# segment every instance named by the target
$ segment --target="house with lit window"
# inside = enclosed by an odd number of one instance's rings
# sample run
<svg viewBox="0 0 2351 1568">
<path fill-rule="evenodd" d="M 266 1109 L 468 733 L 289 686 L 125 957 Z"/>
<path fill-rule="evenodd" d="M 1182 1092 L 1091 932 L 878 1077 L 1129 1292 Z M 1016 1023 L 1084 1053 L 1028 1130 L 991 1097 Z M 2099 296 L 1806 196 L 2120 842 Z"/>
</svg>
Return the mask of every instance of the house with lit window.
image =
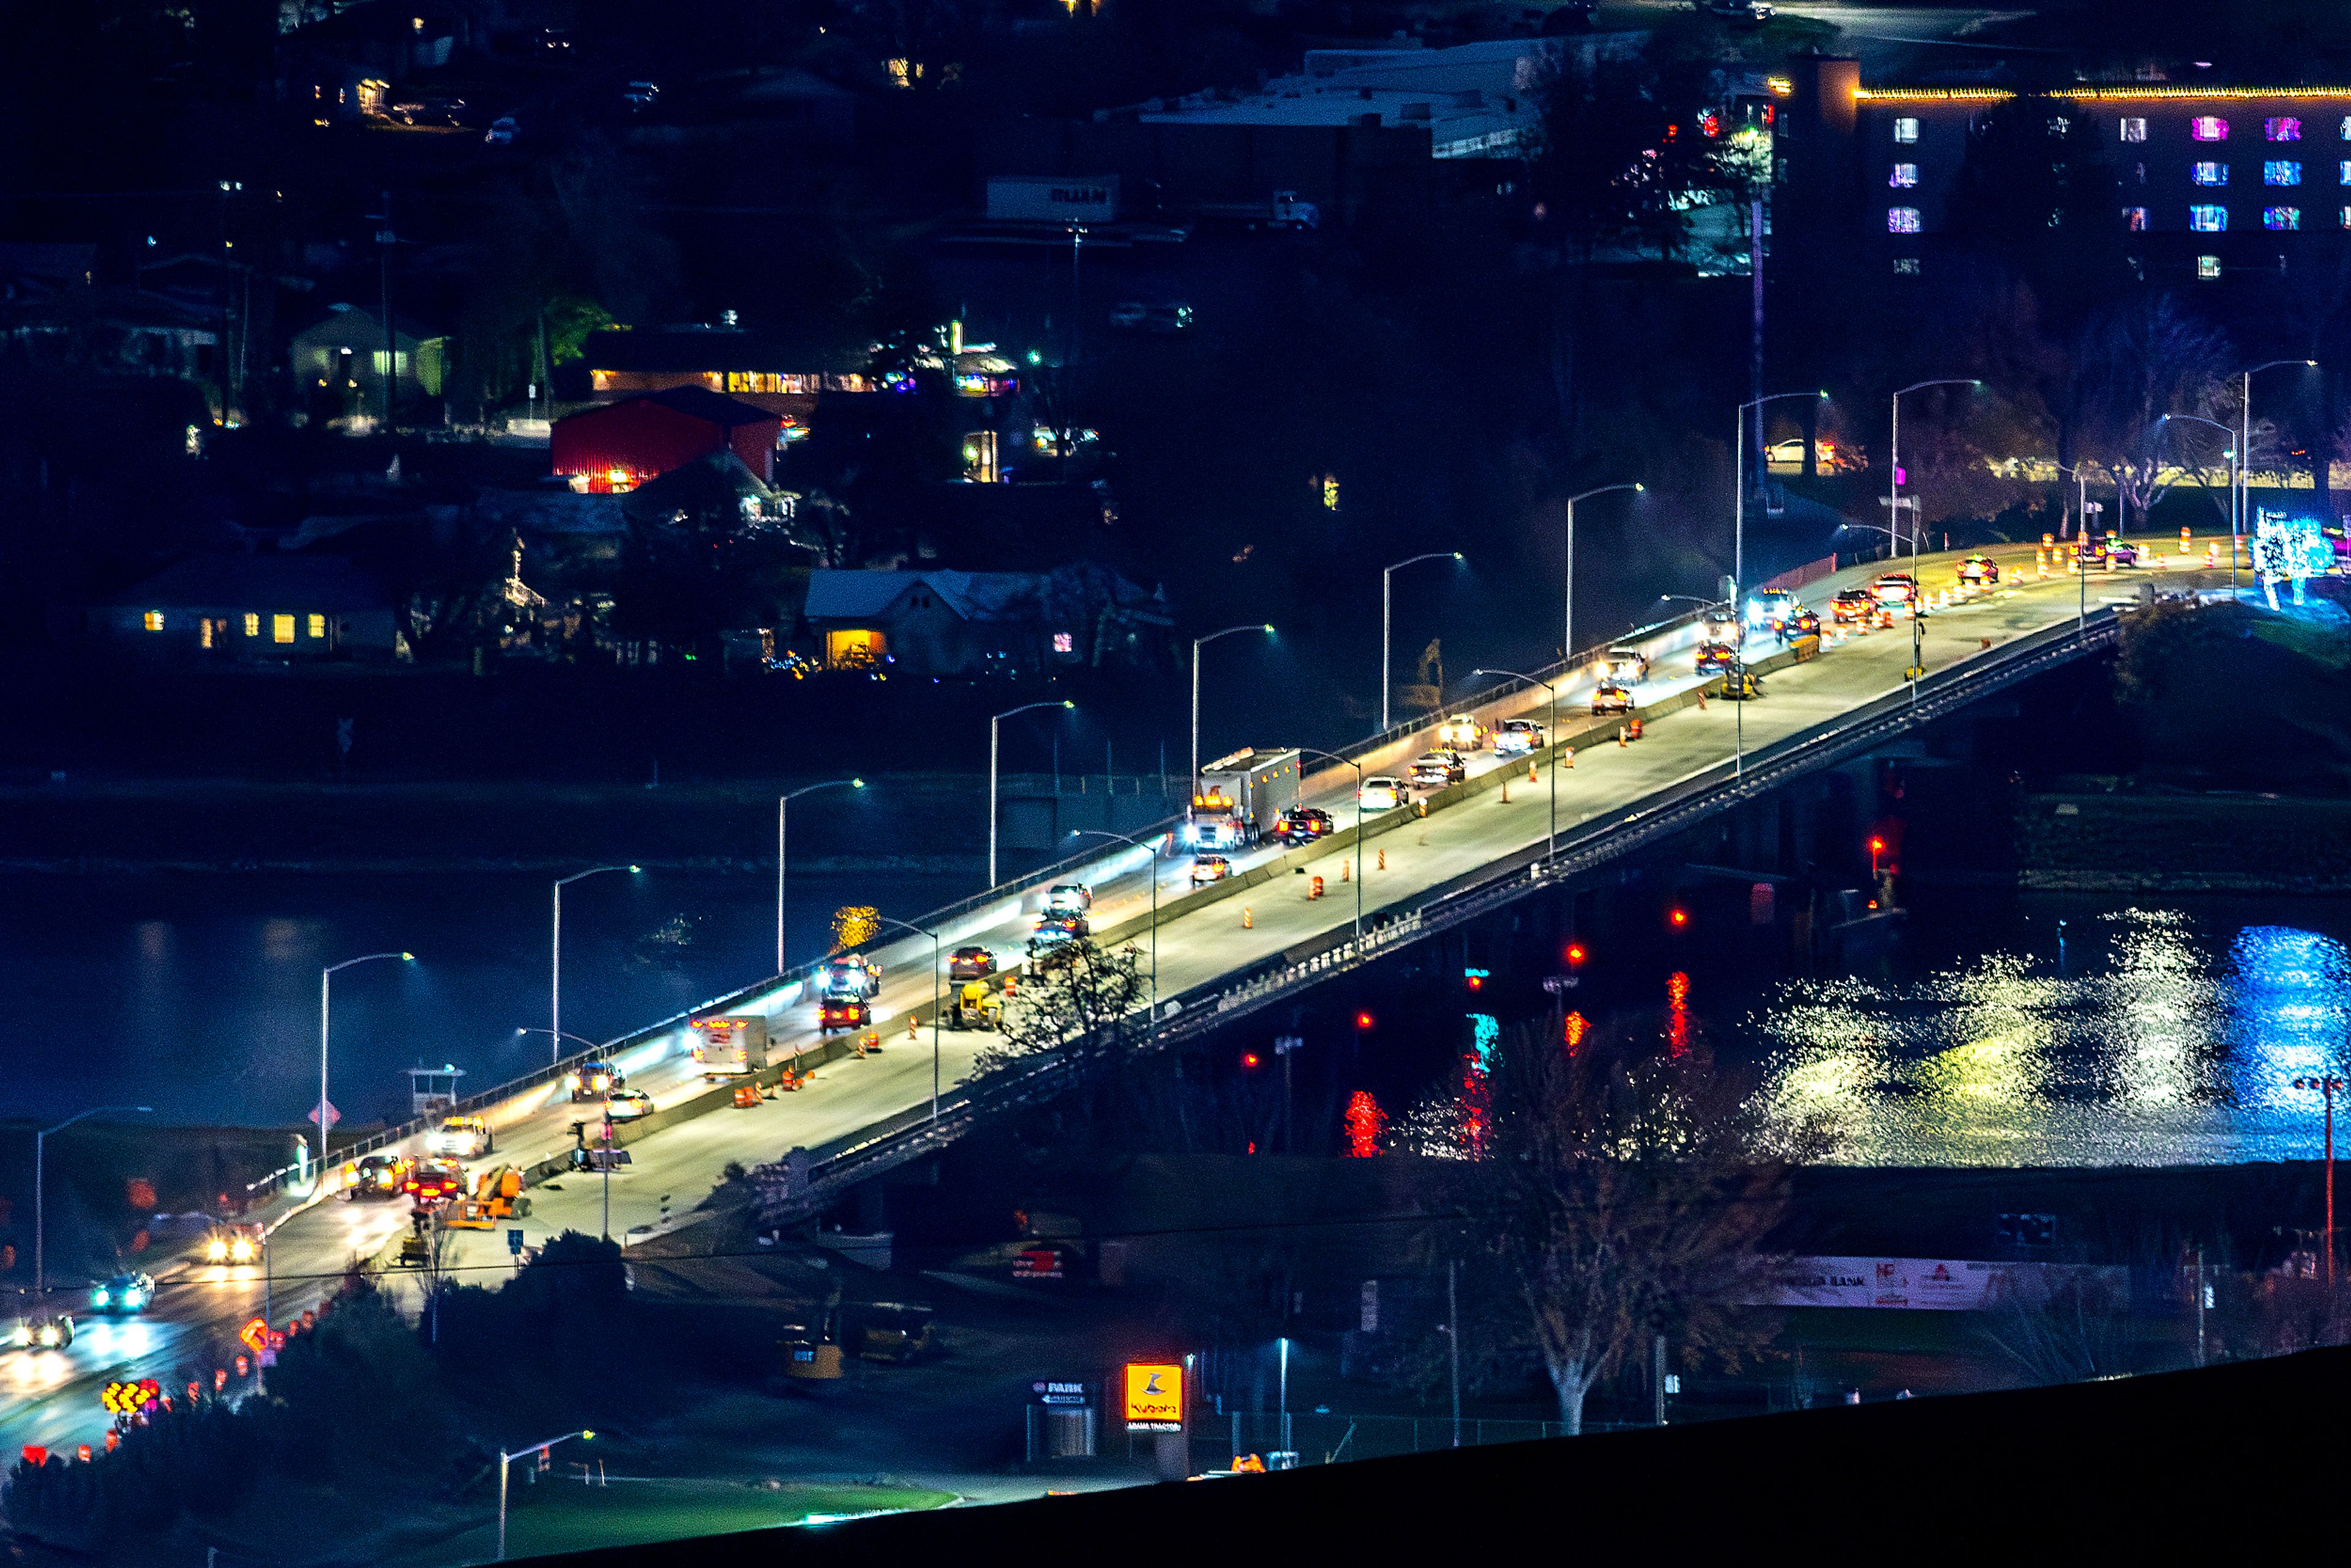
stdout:
<svg viewBox="0 0 2351 1568">
<path fill-rule="evenodd" d="M 1172 620 L 1163 595 L 1146 591 L 1101 566 L 1076 564 L 1043 573 L 827 570 L 812 571 L 802 619 L 821 664 L 829 669 L 949 677 L 1037 674 L 1088 666 L 1165 667 L 1169 659 Z"/>
<path fill-rule="evenodd" d="M 380 408 L 383 376 L 392 374 L 396 399 L 441 395 L 447 361 L 448 340 L 445 335 L 419 336 L 395 319 L 388 356 L 384 328 L 378 314 L 354 305 L 340 303 L 329 306 L 327 317 L 293 335 L 288 355 L 298 400 L 312 407 L 346 413 L 371 413 Z"/>
<path fill-rule="evenodd" d="M 2011 162 L 2045 158 L 2053 177 L 2036 191 L 2112 191 L 2126 260 L 2139 280 L 2166 287 L 2273 279 L 2351 237 L 2351 87 L 2219 87 L 2152 83 L 2074 84 L 2031 95 L 1994 86 L 1865 86 L 1855 60 L 1816 56 L 1792 62 L 1775 147 L 1782 173 L 1773 230 L 1791 245 L 1788 273 L 1806 270 L 1824 288 L 1837 251 L 1884 277 L 1932 282 L 1940 251 L 1963 235 L 1962 170 L 1991 138 L 2008 137 Z M 2063 228 L 2070 214 L 2053 200 L 2046 221 Z"/>
<path fill-rule="evenodd" d="M 407 656 L 395 606 L 383 587 L 344 557 L 259 551 L 244 553 L 214 552 L 185 558 L 89 612 L 86 630 L 93 639 L 118 649 L 175 663 L 253 663 L 387 662 Z"/>
</svg>

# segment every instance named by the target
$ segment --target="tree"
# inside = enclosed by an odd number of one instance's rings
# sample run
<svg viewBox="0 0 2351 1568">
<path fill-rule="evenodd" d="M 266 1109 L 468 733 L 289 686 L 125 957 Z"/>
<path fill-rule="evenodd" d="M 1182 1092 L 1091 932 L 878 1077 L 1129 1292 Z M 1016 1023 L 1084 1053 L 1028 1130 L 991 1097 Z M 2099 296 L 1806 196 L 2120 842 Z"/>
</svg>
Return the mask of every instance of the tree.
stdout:
<svg viewBox="0 0 2351 1568">
<path fill-rule="evenodd" d="M 2084 331 L 2078 360 L 2081 379 L 2083 447 L 2105 453 L 2118 480 L 2124 503 L 2143 519 L 2170 488 L 2162 470 L 2179 463 L 2159 425 L 2167 413 L 2212 417 L 2223 405 L 2225 376 L 2234 361 L 2234 351 L 2226 335 L 2193 315 L 2168 293 L 2133 295 L 2094 314 Z"/>
<path fill-rule="evenodd" d="M 1133 1018 L 1146 997 L 1148 985 L 1135 947 L 1129 946 L 1112 952 L 1089 936 L 1069 939 L 1032 965 L 1032 976 L 1005 1012 L 999 1042 L 978 1052 L 977 1066 L 983 1071 L 1044 1059 L 1076 1073 L 1081 1082 L 1092 1083 L 1122 1061 L 1132 1042 Z"/>
<path fill-rule="evenodd" d="M 1591 1030 L 1570 1049 L 1556 1014 L 1547 1024 L 1520 1027 L 1504 1038 L 1493 1067 L 1489 1199 L 1494 1207 L 1493 1243 L 1523 1307 L 1569 1433 L 1580 1432 L 1588 1392 L 1659 1333 L 1672 1333 L 1687 1352 L 1711 1351 L 1735 1360 L 1748 1340 L 1732 1309 L 1761 1278 L 1769 1261 L 1757 1245 L 1785 1210 L 1788 1158 L 1816 1145 L 1805 1130 L 1782 1134 L 1775 1149 L 1749 1113 L 1743 1088 L 1695 1040 L 1676 1053 L 1657 1029 Z"/>
</svg>

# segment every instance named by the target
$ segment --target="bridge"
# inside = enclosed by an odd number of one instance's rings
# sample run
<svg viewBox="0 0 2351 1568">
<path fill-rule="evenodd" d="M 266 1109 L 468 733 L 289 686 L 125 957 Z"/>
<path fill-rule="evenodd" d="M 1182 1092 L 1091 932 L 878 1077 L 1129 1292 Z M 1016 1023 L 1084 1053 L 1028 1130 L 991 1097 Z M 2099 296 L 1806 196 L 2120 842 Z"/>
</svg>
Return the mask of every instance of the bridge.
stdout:
<svg viewBox="0 0 2351 1568">
<path fill-rule="evenodd" d="M 1763 637 L 1748 649 L 1767 695 L 1747 704 L 1713 700 L 1689 664 L 1698 628 L 1689 616 L 1648 629 L 1635 639 L 1655 663 L 1639 690 L 1643 738 L 1619 746 L 1617 720 L 1589 717 L 1593 657 L 1531 674 L 1556 685 L 1560 721 L 1532 758 L 1479 757 L 1468 778 L 1431 798 L 1428 811 L 1356 812 L 1355 777 L 1395 770 L 1431 744 L 1433 720 L 1417 720 L 1360 744 L 1302 781 L 1307 800 L 1330 811 L 1340 830 L 1315 845 L 1236 854 L 1231 879 L 1194 890 L 1184 861 L 1123 845 L 1074 857 L 915 921 L 944 951 L 969 942 L 1016 954 L 1044 887 L 1070 881 L 1092 886 L 1097 939 L 1138 946 L 1158 977 L 1154 1003 L 1136 1026 L 1145 1043 L 1169 1044 L 1237 1021 L 1412 944 L 1582 876 L 1813 771 L 1865 755 L 1918 726 L 2114 642 L 2120 611 L 2149 583 L 2171 592 L 2227 580 L 2182 569 L 2041 576 L 2032 549 L 1997 549 L 2003 585 L 1938 604 L 1924 624 L 1924 679 L 1909 681 L 1910 628 L 1829 636 L 1819 657 L 1801 663 Z M 634 1239 L 694 1224 L 710 1212 L 695 1206 L 734 1166 L 748 1166 L 768 1220 L 810 1214 L 871 1177 L 938 1150 L 994 1113 L 1054 1091 L 1050 1065 L 973 1079 L 974 1056 L 989 1037 L 923 1028 L 940 992 L 932 939 L 903 936 L 872 945 L 885 975 L 872 1010 L 884 1049 L 863 1058 L 816 1034 L 810 966 L 769 978 L 608 1043 L 596 1054 L 618 1061 L 660 1108 L 621 1133 L 633 1164 L 612 1179 L 565 1174 L 578 1117 L 555 1065 L 465 1103 L 495 1127 L 498 1157 L 533 1171 L 532 1214 L 513 1226 L 533 1245 L 566 1228 Z M 94 1389 L 103 1377 L 155 1375 L 211 1329 L 271 1305 L 279 1319 L 321 1298 L 351 1263 L 379 1257 L 405 1228 L 399 1206 L 339 1202 L 333 1176 L 323 1181 L 258 1183 L 253 1197 L 272 1225 L 267 1270 L 182 1261 L 155 1269 L 165 1289 L 155 1312 L 17 1373 L 0 1410 L 0 1433 L 14 1442 L 63 1442 L 101 1426 Z M 684 1049 L 686 1019 L 719 1011 L 764 1013 L 778 1048 L 823 1063 L 810 1086 L 737 1110 L 726 1086 L 706 1089 Z M 448 1264 L 463 1279 L 492 1282 L 514 1265 L 500 1230 L 459 1233 Z M 1468 708 L 1485 721 L 1549 715 L 1554 697 L 1542 686 L 1514 679 Z M 1806 584 L 1800 596 L 1815 606 L 1884 569 L 1873 564 Z M 1932 598 L 1953 580 L 1957 557 L 1944 553 L 1921 563 Z M 419 1148 L 423 1122 L 393 1128 L 360 1147 Z"/>
</svg>

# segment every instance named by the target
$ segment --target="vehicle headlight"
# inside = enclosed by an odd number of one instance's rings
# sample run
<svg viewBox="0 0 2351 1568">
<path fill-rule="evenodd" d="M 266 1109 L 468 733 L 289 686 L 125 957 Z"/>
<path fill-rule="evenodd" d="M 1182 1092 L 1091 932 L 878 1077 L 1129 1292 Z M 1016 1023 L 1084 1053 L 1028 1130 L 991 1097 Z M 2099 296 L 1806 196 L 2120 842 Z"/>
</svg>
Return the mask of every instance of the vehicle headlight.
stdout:
<svg viewBox="0 0 2351 1568">
<path fill-rule="evenodd" d="M 31 1332 L 27 1326 L 20 1324 L 12 1332 L 11 1338 L 12 1343 L 19 1346 L 29 1345 L 32 1342 Z"/>
<path fill-rule="evenodd" d="M 40 1343 L 46 1346 L 55 1346 L 58 1340 L 58 1331 L 54 1324 L 44 1325 L 40 1331 Z"/>
<path fill-rule="evenodd" d="M 208 1244 L 206 1252 L 207 1261 L 219 1262 L 226 1260 L 227 1251 L 225 1244 L 217 1239 Z"/>
<path fill-rule="evenodd" d="M 110 1294 L 105 1289 L 99 1289 L 92 1291 L 92 1306 L 102 1307 L 109 1304 Z"/>
</svg>

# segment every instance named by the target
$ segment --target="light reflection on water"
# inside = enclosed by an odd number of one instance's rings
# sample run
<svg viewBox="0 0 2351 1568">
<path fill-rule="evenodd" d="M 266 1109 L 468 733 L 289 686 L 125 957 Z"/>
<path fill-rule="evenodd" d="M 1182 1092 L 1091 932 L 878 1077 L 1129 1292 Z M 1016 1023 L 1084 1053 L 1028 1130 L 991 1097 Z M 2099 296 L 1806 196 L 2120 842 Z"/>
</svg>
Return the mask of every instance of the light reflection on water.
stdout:
<svg viewBox="0 0 2351 1568">
<path fill-rule="evenodd" d="M 2213 1164 L 2314 1157 L 2323 1151 L 2319 1096 L 2291 1087 L 2294 1077 L 2344 1069 L 2351 1009 L 2351 952 L 2335 937 L 2288 925 L 2249 925 L 2214 931 L 2175 909 L 2129 907 L 2096 917 L 2068 944 L 2066 961 L 2001 948 L 1906 979 L 1789 981 L 1777 986 L 1750 1021 L 1765 1051 L 1765 1101 L 1776 1115 L 1822 1117 L 1834 1134 L 1833 1163 L 1910 1166 L 2036 1166 Z"/>
</svg>

